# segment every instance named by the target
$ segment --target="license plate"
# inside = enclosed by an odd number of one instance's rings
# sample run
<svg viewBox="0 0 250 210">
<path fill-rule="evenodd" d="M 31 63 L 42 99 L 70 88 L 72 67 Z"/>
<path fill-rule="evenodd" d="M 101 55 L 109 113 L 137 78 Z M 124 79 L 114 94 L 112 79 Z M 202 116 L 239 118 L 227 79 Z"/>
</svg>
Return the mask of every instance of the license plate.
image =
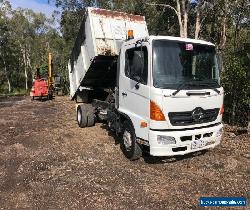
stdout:
<svg viewBox="0 0 250 210">
<path fill-rule="evenodd" d="M 201 139 L 199 140 L 194 140 L 191 144 L 191 149 L 196 149 L 204 147 L 206 144 L 207 143 L 203 140 Z"/>
</svg>

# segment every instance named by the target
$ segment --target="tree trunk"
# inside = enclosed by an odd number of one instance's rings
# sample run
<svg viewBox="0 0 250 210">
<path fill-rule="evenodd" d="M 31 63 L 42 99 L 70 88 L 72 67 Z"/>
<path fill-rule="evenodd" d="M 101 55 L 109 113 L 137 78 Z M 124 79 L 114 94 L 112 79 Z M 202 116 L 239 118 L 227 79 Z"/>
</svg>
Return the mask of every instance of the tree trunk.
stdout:
<svg viewBox="0 0 250 210">
<path fill-rule="evenodd" d="M 186 38 L 187 38 L 188 34 L 188 25 L 187 27 L 188 23 L 188 17 L 186 5 L 186 0 L 182 0 L 182 6 L 183 22 L 183 37 Z"/>
<path fill-rule="evenodd" d="M 5 64 L 4 63 L 4 68 L 7 81 L 8 85 L 8 91 L 10 94 L 11 90 L 11 84 L 7 73 L 7 69 Z"/>
<path fill-rule="evenodd" d="M 28 89 L 28 79 L 27 66 L 26 51 L 26 49 L 25 48 L 21 48 L 22 53 L 23 57 L 24 69 L 25 83 L 25 88 L 27 92 Z"/>
<path fill-rule="evenodd" d="M 31 53 L 27 52 L 27 66 L 29 70 L 29 73 L 32 72 L 32 68 L 31 63 L 30 54 Z M 27 84 L 26 82 L 27 86 L 28 88 L 28 84 L 27 85 L 28 82 L 28 78 L 30 75 L 31 74 L 28 75 L 27 73 Z"/>
<path fill-rule="evenodd" d="M 28 77 L 26 65 L 24 71 L 25 69 L 25 88 L 27 92 L 28 89 Z"/>
<path fill-rule="evenodd" d="M 31 71 L 32 69 L 30 57 L 30 54 L 31 53 L 27 52 L 27 65 L 30 69 Z"/>
<path fill-rule="evenodd" d="M 229 5 L 228 0 L 225 0 L 224 5 L 223 16 L 222 21 L 222 25 L 220 37 L 220 43 L 219 45 L 221 50 L 223 51 L 225 47 L 226 41 L 227 41 L 226 38 L 226 31 L 227 17 L 229 10 Z"/>
<path fill-rule="evenodd" d="M 224 50 L 226 42 L 226 23 L 227 19 L 226 16 L 224 16 L 222 22 L 222 29 L 221 33 L 220 48 L 222 50 Z"/>
<path fill-rule="evenodd" d="M 200 30 L 201 28 L 200 14 L 200 10 L 201 9 L 197 8 L 196 18 L 195 29 L 195 39 L 198 39 L 199 37 Z"/>
<path fill-rule="evenodd" d="M 180 30 L 180 37 L 184 37 L 183 23 L 181 22 L 183 22 L 182 19 L 181 11 L 180 2 L 181 1 L 177 0 L 177 8 L 176 6 L 177 10 L 177 14 Z"/>
<path fill-rule="evenodd" d="M 8 91 L 10 94 L 11 90 L 11 85 L 10 80 L 8 76 L 8 73 L 5 60 L 2 55 L 3 54 L 0 54 L 0 58 L 1 56 L 3 61 L 4 66 L 4 70 L 6 78 L 8 85 Z"/>
</svg>

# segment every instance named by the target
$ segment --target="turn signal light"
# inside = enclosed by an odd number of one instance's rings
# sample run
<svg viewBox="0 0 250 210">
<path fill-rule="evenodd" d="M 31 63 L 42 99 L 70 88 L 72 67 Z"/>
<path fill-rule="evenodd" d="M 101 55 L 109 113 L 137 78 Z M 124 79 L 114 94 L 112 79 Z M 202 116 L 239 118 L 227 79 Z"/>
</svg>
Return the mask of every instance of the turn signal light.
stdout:
<svg viewBox="0 0 250 210">
<path fill-rule="evenodd" d="M 128 39 L 133 39 L 134 37 L 133 30 L 128 30 Z"/>
<path fill-rule="evenodd" d="M 162 111 L 156 103 L 152 101 L 150 101 L 150 118 L 151 120 L 160 121 L 164 121 L 166 120 L 164 115 Z"/>
<path fill-rule="evenodd" d="M 221 116 L 224 112 L 224 104 L 223 104 L 220 110 L 220 114 Z"/>
<path fill-rule="evenodd" d="M 146 128 L 147 127 L 147 123 L 143 121 L 142 121 L 140 125 L 141 128 Z"/>
</svg>

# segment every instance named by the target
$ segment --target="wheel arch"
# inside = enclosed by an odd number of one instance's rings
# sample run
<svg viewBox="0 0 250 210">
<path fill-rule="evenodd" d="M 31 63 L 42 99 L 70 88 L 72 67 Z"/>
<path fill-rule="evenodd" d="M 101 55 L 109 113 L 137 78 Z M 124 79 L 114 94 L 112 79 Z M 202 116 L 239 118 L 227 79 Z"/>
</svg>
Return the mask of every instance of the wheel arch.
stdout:
<svg viewBox="0 0 250 210">
<path fill-rule="evenodd" d="M 119 112 L 120 116 L 120 120 L 121 126 L 125 121 L 129 121 L 129 122 L 132 126 L 135 132 L 135 128 L 133 123 L 131 119 L 127 114 Z"/>
</svg>

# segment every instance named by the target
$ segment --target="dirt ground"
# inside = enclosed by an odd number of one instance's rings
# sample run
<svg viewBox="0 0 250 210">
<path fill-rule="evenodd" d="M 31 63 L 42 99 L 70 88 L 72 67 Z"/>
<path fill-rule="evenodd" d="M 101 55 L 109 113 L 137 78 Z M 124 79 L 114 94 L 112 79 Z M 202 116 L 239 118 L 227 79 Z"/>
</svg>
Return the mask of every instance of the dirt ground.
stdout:
<svg viewBox="0 0 250 210">
<path fill-rule="evenodd" d="M 155 158 L 145 155 L 138 161 L 128 161 L 121 152 L 119 144 L 107 130 L 104 124 L 98 123 L 95 127 L 80 129 L 75 120 L 74 102 L 69 101 L 69 97 L 57 97 L 52 101 L 31 101 L 29 97 L 0 98 L 0 209 L 144 209 L 171 209 L 175 210 L 198 209 L 210 209 L 199 207 L 198 201 L 201 196 L 247 196 L 249 202 L 250 178 L 250 136 L 246 134 L 235 136 L 225 132 L 222 144 L 213 150 L 175 158 Z M 248 209 L 249 207 L 236 209 Z"/>
</svg>

